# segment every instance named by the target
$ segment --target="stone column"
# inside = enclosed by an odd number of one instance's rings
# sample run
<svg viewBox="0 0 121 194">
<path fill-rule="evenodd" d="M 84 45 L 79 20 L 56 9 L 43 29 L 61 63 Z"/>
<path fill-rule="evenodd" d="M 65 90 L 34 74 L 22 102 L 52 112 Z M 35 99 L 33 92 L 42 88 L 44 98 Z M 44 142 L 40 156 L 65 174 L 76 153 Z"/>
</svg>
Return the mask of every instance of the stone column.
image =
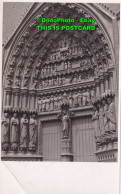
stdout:
<svg viewBox="0 0 121 194">
<path fill-rule="evenodd" d="M 100 83 L 98 78 L 95 78 L 96 88 L 96 97 L 97 99 L 100 95 L 99 84 Z"/>
<path fill-rule="evenodd" d="M 5 106 L 10 106 L 11 104 L 11 100 L 12 92 L 11 87 L 6 87 L 5 89 L 6 93 L 6 97 Z"/>
<path fill-rule="evenodd" d="M 30 90 L 30 109 L 32 109 L 30 110 L 35 109 L 36 97 L 36 90 Z"/>
<path fill-rule="evenodd" d="M 114 90 L 114 86 L 113 77 L 113 72 L 110 72 L 109 83 L 110 81 L 110 90 Z"/>
<path fill-rule="evenodd" d="M 104 79 L 103 75 L 100 75 L 99 79 L 100 81 L 100 93 L 103 94 L 104 92 Z"/>
<path fill-rule="evenodd" d="M 14 101 L 14 107 L 19 107 L 19 101 L 20 89 L 19 88 L 15 88 L 13 89 Z"/>
<path fill-rule="evenodd" d="M 105 91 L 108 90 L 109 90 L 108 75 L 108 73 L 105 73 L 104 76 L 105 87 Z"/>
<path fill-rule="evenodd" d="M 26 89 L 22 89 L 21 91 L 22 97 L 21 95 L 22 99 L 21 101 L 22 105 L 21 104 L 22 108 L 26 108 L 27 106 L 27 102 L 28 90 Z"/>
</svg>

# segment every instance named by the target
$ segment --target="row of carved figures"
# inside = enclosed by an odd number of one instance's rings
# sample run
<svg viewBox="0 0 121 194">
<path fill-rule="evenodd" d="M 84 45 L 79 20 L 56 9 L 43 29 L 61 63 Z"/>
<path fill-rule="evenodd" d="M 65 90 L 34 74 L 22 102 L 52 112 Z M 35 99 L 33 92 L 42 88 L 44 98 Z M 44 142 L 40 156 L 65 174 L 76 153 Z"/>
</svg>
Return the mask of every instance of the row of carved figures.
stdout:
<svg viewBox="0 0 121 194">
<path fill-rule="evenodd" d="M 97 103 L 94 107 L 94 112 L 92 116 L 92 120 L 94 121 L 95 134 L 95 138 L 99 140 L 101 136 L 104 136 L 105 134 L 109 134 L 108 135 L 116 132 L 116 118 L 115 105 L 112 98 L 110 97 L 106 97 L 108 98 L 102 98 L 102 100 Z"/>
<path fill-rule="evenodd" d="M 15 111 L 13 114 L 13 115 L 12 119 L 6 111 L 4 114 L 4 116 L 2 119 L 2 150 L 5 151 L 9 150 L 14 151 L 20 150 L 21 151 L 26 151 L 27 149 L 30 151 L 35 151 L 36 147 L 37 139 L 37 124 L 36 115 L 34 114 L 32 114 L 30 119 L 29 120 L 26 113 L 24 113 L 22 118 L 20 119 L 19 120 L 18 115 Z"/>
<path fill-rule="evenodd" d="M 38 103 L 39 108 L 39 112 L 47 112 L 59 110 L 61 109 L 61 107 L 63 100 L 63 96 L 67 95 L 68 94 L 64 94 L 62 97 L 62 94 L 58 95 L 56 94 L 55 96 L 51 95 L 51 96 L 39 98 Z M 66 97 L 69 104 L 70 108 L 76 108 L 78 107 L 90 105 L 91 101 L 91 98 L 95 97 L 94 96 L 94 91 L 92 91 L 91 95 L 88 91 L 84 90 L 83 93 L 76 93 L 76 92 L 72 95 L 70 92 L 69 96 Z"/>
<path fill-rule="evenodd" d="M 62 48 L 60 52 L 59 52 L 56 54 L 51 54 L 51 56 L 48 56 L 47 61 L 48 62 L 52 61 L 53 63 L 53 61 L 62 60 L 68 57 L 76 56 L 80 56 L 81 55 L 82 57 L 83 53 L 83 50 L 81 46 L 74 46 L 72 47 L 68 47 L 70 48 L 64 47 Z M 63 49 L 64 49 L 67 48 L 66 50 L 62 50 Z"/>
<path fill-rule="evenodd" d="M 72 65 L 74 69 L 76 66 L 83 68 L 87 68 L 87 64 L 88 66 L 92 63 L 87 59 L 88 60 L 83 59 L 85 60 L 78 60 L 75 62 L 76 61 L 71 62 L 68 60 L 60 62 L 62 63 L 58 63 L 46 65 L 45 64 L 41 71 L 41 75 L 45 75 L 54 74 L 55 72 L 61 70 L 59 69 L 63 70 L 72 69 Z"/>
<path fill-rule="evenodd" d="M 75 74 L 71 76 L 67 76 L 63 75 L 59 76 L 59 75 L 55 77 L 49 77 L 46 79 L 42 79 L 40 82 L 39 88 L 42 89 L 40 88 L 44 88 L 54 86 L 64 85 L 72 83 L 76 83 L 81 82 L 88 80 L 92 80 L 93 78 L 93 71 L 86 71 L 82 73 L 77 73 L 79 74 L 75 73 Z"/>
</svg>

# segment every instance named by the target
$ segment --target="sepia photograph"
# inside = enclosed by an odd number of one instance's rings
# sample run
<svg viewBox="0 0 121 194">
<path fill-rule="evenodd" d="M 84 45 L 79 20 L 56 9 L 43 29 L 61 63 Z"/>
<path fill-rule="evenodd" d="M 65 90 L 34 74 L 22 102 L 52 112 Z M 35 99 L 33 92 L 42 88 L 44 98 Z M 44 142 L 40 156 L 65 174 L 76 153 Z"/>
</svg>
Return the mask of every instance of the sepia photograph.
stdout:
<svg viewBox="0 0 121 194">
<path fill-rule="evenodd" d="M 119 88 L 119 45 L 120 3 L 105 3 L 39 2 L 3 2 L 2 62 L 2 86 L 1 127 L 1 161 L 21 161 L 62 162 L 118 162 L 118 150 Z"/>
</svg>

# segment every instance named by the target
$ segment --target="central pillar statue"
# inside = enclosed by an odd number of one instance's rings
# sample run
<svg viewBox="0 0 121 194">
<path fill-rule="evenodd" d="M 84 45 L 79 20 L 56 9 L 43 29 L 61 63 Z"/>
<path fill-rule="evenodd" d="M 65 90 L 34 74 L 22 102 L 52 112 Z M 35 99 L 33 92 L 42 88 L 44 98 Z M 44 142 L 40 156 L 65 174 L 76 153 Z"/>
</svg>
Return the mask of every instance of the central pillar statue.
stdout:
<svg viewBox="0 0 121 194">
<path fill-rule="evenodd" d="M 71 120 L 71 116 L 74 114 L 71 112 L 69 112 L 69 101 L 66 94 L 64 94 L 63 97 L 61 107 L 61 113 L 56 116 L 61 119 L 62 123 L 62 128 L 61 145 L 61 161 L 73 161 L 72 146 L 72 133 Z"/>
</svg>

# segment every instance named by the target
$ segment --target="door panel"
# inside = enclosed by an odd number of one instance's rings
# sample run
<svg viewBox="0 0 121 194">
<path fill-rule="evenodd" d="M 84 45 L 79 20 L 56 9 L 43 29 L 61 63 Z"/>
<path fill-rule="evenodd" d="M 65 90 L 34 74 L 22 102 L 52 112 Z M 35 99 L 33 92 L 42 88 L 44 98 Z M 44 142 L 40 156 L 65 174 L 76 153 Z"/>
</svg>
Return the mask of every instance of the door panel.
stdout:
<svg viewBox="0 0 121 194">
<path fill-rule="evenodd" d="M 57 121 L 51 121 L 47 122 L 44 122 L 43 125 L 43 147 L 42 145 L 43 153 L 43 161 L 60 161 L 60 154 L 61 150 L 60 152 L 61 135 L 61 122 Z"/>
<path fill-rule="evenodd" d="M 72 120 L 72 143 L 73 147 L 74 161 L 91 162 L 97 161 L 94 153 L 96 149 L 95 145 L 94 134 L 94 130 L 93 123 L 91 119 L 91 117 L 82 117 L 84 118 L 79 118 Z"/>
</svg>

